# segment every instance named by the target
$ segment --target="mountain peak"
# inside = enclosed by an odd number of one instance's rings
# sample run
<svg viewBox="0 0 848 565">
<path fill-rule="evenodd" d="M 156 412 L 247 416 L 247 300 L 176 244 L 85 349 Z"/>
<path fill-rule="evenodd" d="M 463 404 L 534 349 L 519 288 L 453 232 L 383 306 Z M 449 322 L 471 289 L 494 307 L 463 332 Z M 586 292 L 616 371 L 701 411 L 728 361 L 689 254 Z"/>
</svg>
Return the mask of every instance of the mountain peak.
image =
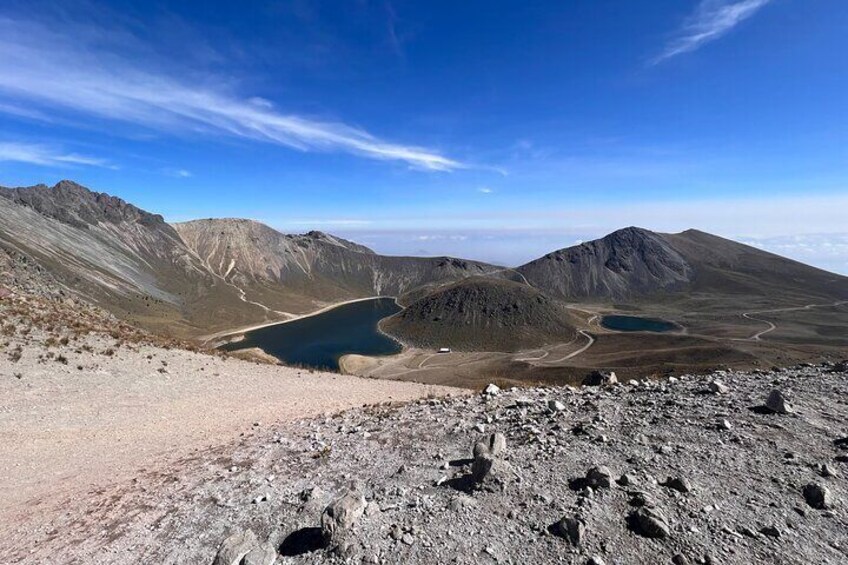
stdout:
<svg viewBox="0 0 848 565">
<path fill-rule="evenodd" d="M 13 188 L 0 188 L 0 196 L 27 207 L 45 216 L 53 218 L 75 227 L 85 229 L 100 223 L 136 222 L 147 226 L 166 225 L 161 215 L 149 213 L 117 197 L 104 193 L 97 193 L 71 180 L 62 180 L 52 187 L 41 184 L 29 187 Z"/>
</svg>

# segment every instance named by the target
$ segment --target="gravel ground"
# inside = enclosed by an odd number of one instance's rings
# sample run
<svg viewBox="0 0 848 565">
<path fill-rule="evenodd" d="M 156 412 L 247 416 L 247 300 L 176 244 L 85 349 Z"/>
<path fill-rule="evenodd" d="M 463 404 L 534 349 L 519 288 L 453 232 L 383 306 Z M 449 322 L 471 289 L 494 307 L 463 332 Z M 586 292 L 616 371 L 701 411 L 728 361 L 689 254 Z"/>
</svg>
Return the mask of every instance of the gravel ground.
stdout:
<svg viewBox="0 0 848 565">
<path fill-rule="evenodd" d="M 264 541 L 269 553 L 254 552 L 246 563 L 588 563 L 843 564 L 848 554 L 848 440 L 848 382 L 845 367 L 821 366 L 752 373 L 722 372 L 706 376 L 687 376 L 664 382 L 625 383 L 604 387 L 525 389 L 350 409 L 337 414 L 272 425 L 246 426 L 237 440 L 195 452 L 170 466 L 136 474 L 132 480 L 87 494 L 82 506 L 4 534 L 0 561 L 16 563 L 213 563 L 222 542 L 234 533 L 250 547 Z M 775 387 L 784 393 L 794 411 L 789 414 L 766 413 L 759 407 Z M 500 453 L 497 438 L 472 458 L 472 445 L 496 432 L 504 435 L 507 447 Z M 814 508 L 815 501 L 809 483 L 828 489 L 827 508 Z M 322 516 L 328 502 L 350 492 L 330 519 Z M 571 517 L 571 540 L 558 523 Z M 194 405 L 194 410 L 217 411 L 219 407 Z M 257 543 L 243 532 L 248 528 L 257 535 Z"/>
<path fill-rule="evenodd" d="M 453 389 L 361 378 L 248 362 L 171 348 L 126 343 L 100 334 L 73 337 L 67 344 L 29 327 L 25 336 L 19 332 L 0 341 L 0 501 L 0 534 L 18 531 L 15 549 L 28 546 L 28 529 L 58 513 L 88 512 L 91 493 L 135 477 L 141 469 L 166 473 L 170 464 L 201 449 L 228 443 L 257 423 L 270 424 L 386 401 L 404 401 L 457 391 Z M 6 563 L 3 553 L 14 547 L 0 542 L 0 563 Z"/>
</svg>

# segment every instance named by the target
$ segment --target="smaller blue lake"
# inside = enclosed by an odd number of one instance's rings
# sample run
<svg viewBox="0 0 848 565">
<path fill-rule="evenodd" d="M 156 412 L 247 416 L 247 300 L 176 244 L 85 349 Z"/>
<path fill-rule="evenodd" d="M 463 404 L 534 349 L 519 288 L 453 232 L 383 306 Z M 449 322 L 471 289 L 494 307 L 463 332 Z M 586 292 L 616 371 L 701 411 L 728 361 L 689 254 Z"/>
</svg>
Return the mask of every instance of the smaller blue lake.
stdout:
<svg viewBox="0 0 848 565">
<path fill-rule="evenodd" d="M 234 351 L 257 347 L 287 364 L 326 370 L 339 371 L 339 358 L 347 354 L 374 355 L 386 355 L 398 353 L 402 348 L 398 342 L 379 331 L 378 324 L 380 320 L 401 310 L 393 298 L 378 298 L 342 305 L 316 315 L 247 332 L 244 340 L 222 346 L 224 351 Z"/>
<path fill-rule="evenodd" d="M 677 325 L 672 322 L 660 319 L 618 315 L 608 315 L 602 317 L 601 324 L 603 327 L 611 330 L 627 332 L 640 332 L 644 331 L 661 333 L 680 329 Z"/>
</svg>

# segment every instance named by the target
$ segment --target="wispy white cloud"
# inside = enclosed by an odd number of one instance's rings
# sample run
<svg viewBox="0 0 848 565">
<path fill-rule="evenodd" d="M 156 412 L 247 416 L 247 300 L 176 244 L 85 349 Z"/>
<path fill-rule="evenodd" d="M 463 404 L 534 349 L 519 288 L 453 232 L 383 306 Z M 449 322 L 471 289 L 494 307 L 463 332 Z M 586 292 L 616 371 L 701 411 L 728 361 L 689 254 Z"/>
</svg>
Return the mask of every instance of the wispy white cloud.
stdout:
<svg viewBox="0 0 848 565">
<path fill-rule="evenodd" d="M 478 192 L 485 194 L 491 194 L 495 191 L 491 188 L 489 187 L 480 187 L 479 189 L 478 187 Z"/>
<path fill-rule="evenodd" d="M 656 64 L 678 55 L 694 51 L 706 44 L 719 38 L 756 13 L 762 8 L 771 2 L 771 0 L 701 0 L 695 12 L 687 19 L 677 34 L 665 47 L 661 54 L 651 60 L 651 64 Z"/>
<path fill-rule="evenodd" d="M 193 177 L 193 173 L 190 170 L 182 169 L 167 168 L 162 170 L 162 173 L 167 176 L 178 178 L 189 178 Z"/>
<path fill-rule="evenodd" d="M 179 134 L 192 133 L 223 135 L 276 144 L 303 151 L 331 151 L 348 153 L 372 159 L 404 162 L 414 168 L 437 171 L 448 171 L 465 168 L 464 164 L 430 149 L 385 141 L 360 128 L 333 121 L 324 121 L 277 111 L 267 100 L 255 97 L 242 98 L 222 88 L 220 77 L 210 77 L 202 83 L 162 72 L 153 64 L 143 67 L 135 63 L 136 58 L 120 57 L 115 47 L 105 48 L 103 31 L 64 25 L 60 27 L 0 16 L 0 102 L 8 107 L 31 109 L 35 111 L 62 109 L 88 116 L 131 123 L 158 130 L 165 130 Z"/>
<path fill-rule="evenodd" d="M 61 149 L 47 145 L 10 142 L 0 142 L 0 162 L 17 162 L 43 166 L 54 167 L 73 165 L 84 166 L 91 166 L 104 168 L 117 169 L 118 167 L 105 159 L 68 152 Z"/>
</svg>

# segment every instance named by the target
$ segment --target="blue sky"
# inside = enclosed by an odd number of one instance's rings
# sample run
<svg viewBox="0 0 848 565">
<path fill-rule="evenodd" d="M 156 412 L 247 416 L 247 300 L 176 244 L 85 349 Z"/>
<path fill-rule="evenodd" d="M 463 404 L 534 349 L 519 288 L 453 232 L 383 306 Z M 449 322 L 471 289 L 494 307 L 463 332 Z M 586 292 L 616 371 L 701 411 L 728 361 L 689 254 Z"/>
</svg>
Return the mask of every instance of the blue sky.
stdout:
<svg viewBox="0 0 848 565">
<path fill-rule="evenodd" d="M 848 7 L 843 0 L 717 0 L 465 2 L 379 0 L 259 2 L 56 1 L 6 0 L 0 6 L 0 185 L 19 186 L 70 178 L 99 191 L 112 193 L 174 221 L 204 217 L 251 217 L 290 233 L 318 229 L 349 236 L 390 254 L 457 254 L 511 265 L 630 224 L 668 232 L 694 227 L 741 240 L 836 271 L 848 273 L 848 56 Z"/>
</svg>

